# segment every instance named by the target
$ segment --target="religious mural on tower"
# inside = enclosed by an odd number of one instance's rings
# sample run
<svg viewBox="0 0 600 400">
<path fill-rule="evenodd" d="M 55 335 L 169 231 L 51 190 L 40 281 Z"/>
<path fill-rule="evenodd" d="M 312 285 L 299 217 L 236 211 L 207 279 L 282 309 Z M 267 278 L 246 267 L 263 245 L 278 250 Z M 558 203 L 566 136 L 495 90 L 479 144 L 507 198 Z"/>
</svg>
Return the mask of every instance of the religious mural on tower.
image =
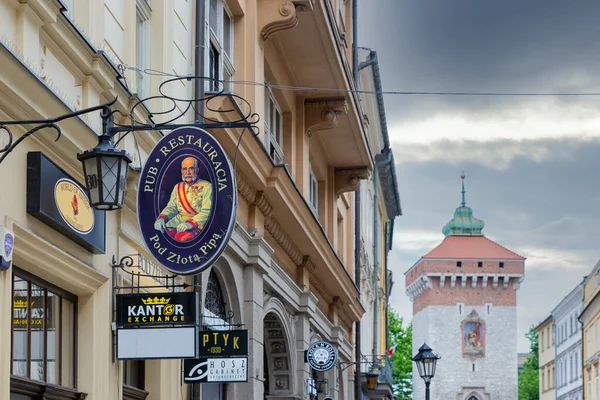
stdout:
<svg viewBox="0 0 600 400">
<path fill-rule="evenodd" d="M 464 319 L 461 325 L 462 339 L 462 354 L 466 357 L 481 357 L 485 356 L 485 325 L 484 321 L 480 319 L 476 311 L 474 309 L 465 320 Z"/>
</svg>

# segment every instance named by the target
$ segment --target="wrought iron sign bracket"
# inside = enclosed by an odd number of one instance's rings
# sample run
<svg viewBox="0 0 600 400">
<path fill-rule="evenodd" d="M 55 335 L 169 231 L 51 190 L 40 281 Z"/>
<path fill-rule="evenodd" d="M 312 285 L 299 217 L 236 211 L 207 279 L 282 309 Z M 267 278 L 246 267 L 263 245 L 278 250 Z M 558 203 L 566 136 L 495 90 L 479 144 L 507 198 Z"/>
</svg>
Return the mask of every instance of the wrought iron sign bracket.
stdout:
<svg viewBox="0 0 600 400">
<path fill-rule="evenodd" d="M 163 82 L 158 89 L 159 95 L 147 97 L 136 102 L 127 116 L 128 124 L 116 124 L 113 117 L 115 113 L 124 114 L 117 110 L 110 110 L 116 102 L 117 98 L 106 103 L 65 114 L 54 118 L 23 120 L 0 121 L 0 131 L 5 132 L 8 137 L 8 142 L 0 150 L 0 164 L 21 143 L 28 137 L 46 128 L 51 128 L 55 130 L 57 135 L 55 141 L 60 139 L 62 131 L 58 123 L 64 120 L 101 110 L 102 126 L 101 138 L 112 140 L 118 133 L 126 133 L 117 140 L 116 145 L 131 132 L 140 131 L 172 130 L 186 126 L 199 128 L 207 130 L 216 129 L 248 129 L 256 136 L 260 133 L 257 125 L 260 119 L 258 114 L 254 113 L 249 102 L 242 97 L 232 93 L 227 93 L 223 90 L 205 97 L 185 99 L 166 94 L 169 85 L 179 81 L 206 80 L 213 80 L 209 78 L 194 76 L 185 76 L 170 79 Z M 148 114 L 149 120 L 156 116 L 166 116 L 168 120 L 158 123 L 146 123 L 136 120 L 135 113 L 139 107 L 142 114 Z M 35 125 L 16 140 L 10 127 L 15 125 Z M 189 112 L 193 112 L 199 122 L 179 124 L 174 123 Z M 149 102 L 161 100 L 168 105 L 165 110 L 150 111 Z M 225 98 L 229 99 L 235 105 L 230 108 L 224 108 L 221 104 L 213 108 L 212 103 Z M 197 108 L 202 106 L 206 110 L 220 117 L 227 117 L 228 123 L 209 116 Z M 216 82 L 222 86 L 222 82 Z"/>
</svg>

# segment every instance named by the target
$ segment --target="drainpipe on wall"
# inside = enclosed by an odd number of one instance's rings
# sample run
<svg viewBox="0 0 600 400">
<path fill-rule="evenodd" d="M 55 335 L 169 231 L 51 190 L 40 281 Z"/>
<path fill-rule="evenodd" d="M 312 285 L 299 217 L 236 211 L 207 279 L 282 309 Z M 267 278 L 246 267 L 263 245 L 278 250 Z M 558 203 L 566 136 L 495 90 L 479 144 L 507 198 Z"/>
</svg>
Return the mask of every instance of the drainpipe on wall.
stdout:
<svg viewBox="0 0 600 400">
<path fill-rule="evenodd" d="M 195 5 L 195 24 L 196 30 L 195 34 L 194 75 L 197 77 L 204 77 L 204 63 L 205 23 L 205 0 L 196 0 Z M 195 95 L 194 108 L 196 113 L 195 120 L 198 123 L 202 123 L 204 106 L 203 99 L 205 95 L 204 87 L 204 80 L 196 78 L 194 81 L 194 97 Z M 194 291 L 198 294 L 199 309 L 203 311 L 202 296 L 202 275 L 198 274 L 193 276 Z M 200 399 L 200 384 L 194 384 L 192 388 L 192 399 Z"/>
<path fill-rule="evenodd" d="M 358 295 L 357 297 L 360 303 L 361 281 L 360 271 L 361 247 L 361 197 L 360 184 L 355 193 L 355 247 L 354 251 L 355 261 L 355 284 L 358 290 Z M 358 362 L 361 360 L 361 324 L 360 320 L 355 323 L 355 361 Z M 362 400 L 361 379 L 361 371 L 360 364 L 355 365 L 355 400 Z"/>
<path fill-rule="evenodd" d="M 378 343 L 379 321 L 379 297 L 378 293 L 379 269 L 379 207 L 378 203 L 379 191 L 379 175 L 378 170 L 379 162 L 376 162 L 374 167 L 373 178 L 374 195 L 373 196 L 374 215 L 373 220 L 373 261 L 374 265 L 373 278 L 374 308 L 373 313 L 373 348 L 372 354 L 374 358 L 377 354 L 378 356 L 377 347 Z"/>
<path fill-rule="evenodd" d="M 196 28 L 195 37 L 195 66 L 194 75 L 197 77 L 204 77 L 205 33 L 205 0 L 196 0 L 195 7 L 195 24 Z M 195 96 L 194 107 L 196 111 L 196 122 L 199 123 L 203 122 L 203 110 L 204 108 L 202 98 L 203 100 L 205 92 L 204 79 L 194 79 L 194 90 Z"/>
<path fill-rule="evenodd" d="M 361 279 L 360 274 L 361 240 L 361 194 L 360 185 L 355 194 L 355 283 L 358 290 L 358 299 L 360 302 L 360 297 L 361 287 L 360 283 Z M 359 74 L 358 61 L 358 18 L 357 6 L 358 0 L 353 0 L 352 7 L 352 69 L 355 88 L 358 88 L 358 78 Z M 361 324 L 360 320 L 355 323 L 355 361 L 358 362 L 361 360 Z M 360 364 L 355 365 L 355 385 L 354 389 L 355 395 L 355 400 L 362 400 L 361 379 L 361 371 Z"/>
</svg>

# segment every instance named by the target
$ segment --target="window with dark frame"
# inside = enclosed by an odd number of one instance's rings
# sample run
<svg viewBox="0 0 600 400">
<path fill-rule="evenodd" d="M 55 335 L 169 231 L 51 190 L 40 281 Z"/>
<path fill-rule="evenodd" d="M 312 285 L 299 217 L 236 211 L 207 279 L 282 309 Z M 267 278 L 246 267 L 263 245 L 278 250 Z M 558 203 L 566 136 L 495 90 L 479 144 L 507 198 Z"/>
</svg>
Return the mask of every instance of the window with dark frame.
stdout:
<svg viewBox="0 0 600 400">
<path fill-rule="evenodd" d="M 483 267 L 483 263 L 481 262 L 482 261 L 478 262 L 478 268 L 482 268 Z"/>
<path fill-rule="evenodd" d="M 504 268 L 504 262 L 500 262 L 499 265 L 500 268 Z"/>
<path fill-rule="evenodd" d="M 227 93 L 232 92 L 233 88 L 232 83 L 233 77 L 235 70 L 233 64 L 233 37 L 234 21 L 232 16 L 223 0 L 211 0 L 207 3 L 208 31 L 206 43 L 208 54 L 208 61 L 207 70 L 211 81 L 207 83 L 205 87 L 208 92 L 218 92 L 223 91 Z"/>
<path fill-rule="evenodd" d="M 19 270 L 15 266 L 13 273 L 12 314 L 12 352 L 11 374 L 64 387 L 74 387 L 76 380 L 76 309 L 77 297 L 31 275 Z"/>
<path fill-rule="evenodd" d="M 149 393 L 145 391 L 145 360 L 123 360 L 123 400 L 145 400 Z"/>
<path fill-rule="evenodd" d="M 462 262 L 461 261 L 457 261 L 456 264 L 456 266 L 460 268 L 461 266 L 462 268 Z"/>
</svg>

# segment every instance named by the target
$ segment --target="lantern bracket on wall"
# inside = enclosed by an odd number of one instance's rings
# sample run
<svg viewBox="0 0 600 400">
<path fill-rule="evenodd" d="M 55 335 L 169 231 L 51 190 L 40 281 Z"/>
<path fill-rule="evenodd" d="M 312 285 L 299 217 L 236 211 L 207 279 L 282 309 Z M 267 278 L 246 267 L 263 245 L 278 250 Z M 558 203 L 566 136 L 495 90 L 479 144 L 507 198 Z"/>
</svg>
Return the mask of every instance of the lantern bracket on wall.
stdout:
<svg viewBox="0 0 600 400">
<path fill-rule="evenodd" d="M 224 88 L 226 83 L 205 77 L 195 76 L 183 76 L 166 80 L 158 86 L 158 95 L 138 100 L 126 114 L 111 108 L 116 102 L 117 98 L 106 103 L 47 119 L 0 121 L 0 133 L 4 132 L 8 138 L 7 144 L 0 148 L 0 165 L 13 150 L 28 137 L 47 128 L 55 129 L 57 136 L 55 141 L 60 139 L 62 132 L 58 123 L 64 120 L 99 111 L 102 119 L 102 131 L 98 138 L 98 145 L 94 148 L 77 155 L 82 164 L 91 207 L 103 210 L 114 210 L 122 208 L 126 187 L 128 167 L 131 163 L 131 159 L 125 151 L 116 147 L 129 133 L 139 131 L 158 131 L 164 136 L 164 132 L 187 126 L 208 130 L 215 129 L 241 129 L 233 164 L 235 169 L 238 149 L 244 134 L 248 129 L 256 137 L 259 133 L 258 123 L 260 119 L 258 114 L 253 112 L 250 103 L 242 97 L 224 90 L 197 98 L 180 98 L 168 94 L 170 86 L 184 81 L 209 80 L 213 82 L 212 86 Z M 25 126 L 35 125 L 15 140 L 11 127 L 17 125 Z M 191 123 L 175 123 L 189 113 L 193 113 L 197 122 Z M 151 110 L 149 103 L 167 105 L 163 110 Z M 123 114 L 124 124 L 114 123 L 115 113 Z M 144 115 L 148 122 L 137 120 L 135 115 Z M 157 123 L 153 121 L 156 116 L 163 117 L 164 121 Z"/>
</svg>

